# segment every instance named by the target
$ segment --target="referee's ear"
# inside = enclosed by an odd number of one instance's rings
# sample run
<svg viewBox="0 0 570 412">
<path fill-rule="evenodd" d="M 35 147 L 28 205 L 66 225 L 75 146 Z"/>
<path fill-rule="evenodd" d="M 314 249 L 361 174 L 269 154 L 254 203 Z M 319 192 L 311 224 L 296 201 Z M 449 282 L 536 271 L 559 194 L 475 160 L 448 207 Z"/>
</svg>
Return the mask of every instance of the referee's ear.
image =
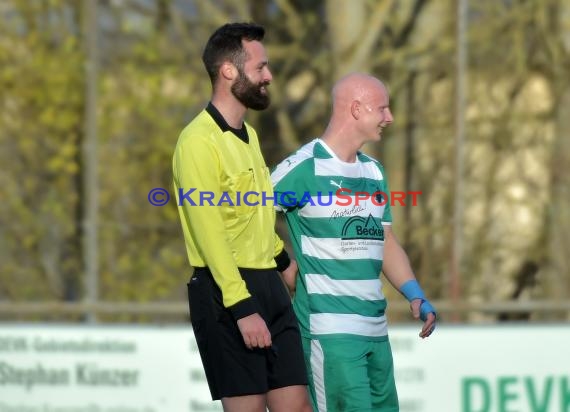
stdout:
<svg viewBox="0 0 570 412">
<path fill-rule="evenodd" d="M 220 77 L 228 81 L 232 81 L 237 77 L 239 73 L 236 67 L 232 62 L 226 61 L 220 67 Z"/>
</svg>

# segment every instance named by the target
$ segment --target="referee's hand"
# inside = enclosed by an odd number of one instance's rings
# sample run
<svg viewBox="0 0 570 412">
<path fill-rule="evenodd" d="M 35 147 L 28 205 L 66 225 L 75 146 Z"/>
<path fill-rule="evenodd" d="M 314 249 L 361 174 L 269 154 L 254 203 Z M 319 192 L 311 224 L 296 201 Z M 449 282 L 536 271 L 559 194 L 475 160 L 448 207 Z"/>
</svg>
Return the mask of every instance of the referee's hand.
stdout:
<svg viewBox="0 0 570 412">
<path fill-rule="evenodd" d="M 269 347 L 272 345 L 270 333 L 265 322 L 258 313 L 253 314 L 242 318 L 236 321 L 245 343 L 245 344 L 248 349 Z"/>
</svg>

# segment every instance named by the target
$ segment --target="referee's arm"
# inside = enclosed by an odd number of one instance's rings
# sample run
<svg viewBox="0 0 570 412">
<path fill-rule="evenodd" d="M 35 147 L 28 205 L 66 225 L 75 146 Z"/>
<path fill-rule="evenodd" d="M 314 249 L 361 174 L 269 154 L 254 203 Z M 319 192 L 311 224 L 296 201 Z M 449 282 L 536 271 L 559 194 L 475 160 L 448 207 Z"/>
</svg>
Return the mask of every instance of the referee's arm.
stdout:
<svg viewBox="0 0 570 412">
<path fill-rule="evenodd" d="M 234 261 L 233 255 L 227 238 L 226 231 L 219 207 L 209 205 L 208 201 L 200 204 L 199 193 L 203 191 L 214 193 L 214 199 L 219 199 L 221 195 L 221 186 L 219 180 L 220 160 L 214 148 L 206 141 L 193 142 L 191 146 L 187 141 L 178 145 L 174 157 L 174 177 L 177 200 L 179 188 L 183 193 L 195 188 L 194 192 L 190 195 L 196 206 L 184 200 L 182 206 L 182 215 L 189 230 L 194 234 L 193 238 L 200 255 L 211 272 L 215 281 L 222 291 L 223 303 L 226 308 L 230 309 L 236 320 L 257 312 L 257 309 Z"/>
</svg>

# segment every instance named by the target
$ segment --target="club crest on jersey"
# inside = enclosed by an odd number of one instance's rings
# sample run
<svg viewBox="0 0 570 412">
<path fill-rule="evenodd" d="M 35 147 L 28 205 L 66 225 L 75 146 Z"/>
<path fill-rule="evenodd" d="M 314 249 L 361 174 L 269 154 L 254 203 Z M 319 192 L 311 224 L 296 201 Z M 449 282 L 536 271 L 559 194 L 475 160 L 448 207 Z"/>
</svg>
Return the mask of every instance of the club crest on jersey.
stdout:
<svg viewBox="0 0 570 412">
<path fill-rule="evenodd" d="M 347 220 L 342 229 L 341 236 L 343 240 L 354 239 L 369 239 L 384 240 L 384 231 L 382 225 L 378 224 L 371 213 L 368 217 L 354 216 Z"/>
</svg>

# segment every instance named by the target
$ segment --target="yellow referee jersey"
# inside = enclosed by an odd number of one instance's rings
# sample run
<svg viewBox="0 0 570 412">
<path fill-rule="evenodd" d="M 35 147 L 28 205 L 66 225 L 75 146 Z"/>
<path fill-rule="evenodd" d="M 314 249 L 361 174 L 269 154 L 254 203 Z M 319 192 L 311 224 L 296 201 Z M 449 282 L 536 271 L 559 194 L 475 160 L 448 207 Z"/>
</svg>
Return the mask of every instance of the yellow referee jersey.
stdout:
<svg viewBox="0 0 570 412">
<path fill-rule="evenodd" d="M 268 169 L 263 158 L 255 130 L 247 124 L 240 130 L 230 128 L 217 110 L 211 103 L 180 134 L 173 158 L 174 187 L 190 264 L 195 267 L 208 267 L 222 292 L 224 307 L 230 307 L 251 296 L 237 268 L 266 269 L 276 267 L 275 257 L 283 251 L 283 241 L 275 234 L 275 216 L 272 186 Z"/>
</svg>

